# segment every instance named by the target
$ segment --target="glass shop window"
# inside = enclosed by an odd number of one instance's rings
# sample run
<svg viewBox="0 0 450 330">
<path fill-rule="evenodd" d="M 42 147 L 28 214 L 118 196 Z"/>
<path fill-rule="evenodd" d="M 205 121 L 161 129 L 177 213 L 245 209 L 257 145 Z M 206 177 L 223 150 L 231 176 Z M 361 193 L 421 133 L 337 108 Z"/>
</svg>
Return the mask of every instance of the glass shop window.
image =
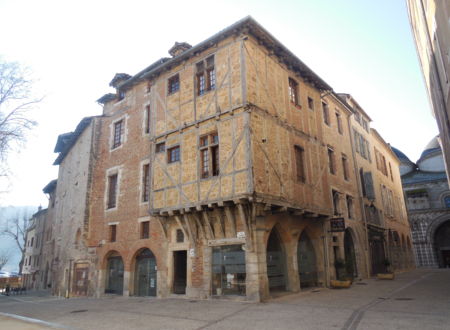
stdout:
<svg viewBox="0 0 450 330">
<path fill-rule="evenodd" d="M 231 245 L 225 246 L 213 247 L 213 264 L 212 266 L 213 270 L 212 274 L 213 278 L 212 280 L 213 284 L 213 295 L 246 295 L 246 276 L 245 253 L 242 248 L 242 245 Z"/>
</svg>

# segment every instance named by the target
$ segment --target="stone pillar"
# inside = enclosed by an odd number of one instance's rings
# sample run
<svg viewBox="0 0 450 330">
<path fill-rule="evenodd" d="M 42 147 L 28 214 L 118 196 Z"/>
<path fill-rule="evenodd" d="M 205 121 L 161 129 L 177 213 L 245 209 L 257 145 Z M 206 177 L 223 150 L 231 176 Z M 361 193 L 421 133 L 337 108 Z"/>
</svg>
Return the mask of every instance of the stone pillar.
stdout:
<svg viewBox="0 0 450 330">
<path fill-rule="evenodd" d="M 125 272 L 124 270 L 123 285 L 123 296 L 129 296 L 130 294 L 129 286 L 130 282 L 130 271 L 126 270 Z"/>
</svg>

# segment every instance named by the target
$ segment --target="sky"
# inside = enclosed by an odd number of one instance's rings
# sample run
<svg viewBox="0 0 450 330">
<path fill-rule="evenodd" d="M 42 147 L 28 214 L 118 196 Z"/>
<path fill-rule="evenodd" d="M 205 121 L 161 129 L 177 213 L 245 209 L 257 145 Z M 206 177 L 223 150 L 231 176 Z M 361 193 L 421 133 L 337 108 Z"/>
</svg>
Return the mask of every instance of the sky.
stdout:
<svg viewBox="0 0 450 330">
<path fill-rule="evenodd" d="M 73 131 L 83 117 L 101 114 L 102 108 L 95 101 L 106 93 L 114 91 L 108 85 L 116 72 L 123 72 L 133 75 L 160 58 L 169 56 L 167 52 L 176 41 L 184 41 L 195 45 L 247 15 L 251 15 L 256 20 L 338 92 L 351 93 L 372 119 L 372 127 L 378 130 L 387 142 L 403 151 L 412 161 L 416 161 L 427 144 L 439 131 L 431 112 L 409 24 L 405 0 L 313 0 L 278 1 L 260 0 L 171 1 L 61 0 L 0 0 L 0 56 L 9 61 L 16 61 L 32 70 L 35 83 L 34 95 L 46 97 L 29 115 L 39 123 L 30 134 L 25 148 L 11 154 L 9 161 L 12 175 L 8 183 L 1 182 L 0 191 L 8 191 L 0 195 L 0 206 L 17 205 L 47 205 L 48 201 L 41 189 L 58 175 L 58 167 L 51 165 L 58 155 L 53 152 L 58 134 Z"/>
</svg>

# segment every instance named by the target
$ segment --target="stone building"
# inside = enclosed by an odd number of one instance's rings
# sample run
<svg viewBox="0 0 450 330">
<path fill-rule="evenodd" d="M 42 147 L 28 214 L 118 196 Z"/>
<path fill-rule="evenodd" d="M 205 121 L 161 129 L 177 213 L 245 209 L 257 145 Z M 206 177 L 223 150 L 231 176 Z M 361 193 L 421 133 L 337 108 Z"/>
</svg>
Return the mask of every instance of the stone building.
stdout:
<svg viewBox="0 0 450 330">
<path fill-rule="evenodd" d="M 48 251 L 52 253 L 52 257 L 48 254 L 46 263 L 41 268 L 52 271 L 52 291 L 55 295 L 64 296 L 81 296 L 94 293 L 91 280 L 95 275 L 96 259 L 95 248 L 89 249 L 87 241 L 89 231 L 90 191 L 92 180 L 92 170 L 94 161 L 96 140 L 95 132 L 99 123 L 96 117 L 87 117 L 80 121 L 74 132 L 59 135 L 54 151 L 59 154 L 53 165 L 59 165 L 58 181 L 52 186 L 47 188 L 46 192 L 50 194 L 49 207 L 51 211 L 51 228 L 48 228 Z"/>
<path fill-rule="evenodd" d="M 347 275 L 354 278 L 364 278 L 384 270 L 384 259 L 392 258 L 389 237 L 394 232 L 406 239 L 410 235 L 403 204 L 398 159 L 377 132 L 369 127 L 370 118 L 350 95 L 337 93 L 251 17 L 247 17 L 193 47 L 186 43 L 177 43 L 169 50 L 170 58 L 161 58 L 134 76 L 117 73 L 109 84 L 116 92 L 106 94 L 97 101 L 104 106 L 102 116 L 83 119 L 76 131 L 59 137 L 55 151 L 60 153 L 56 163 L 61 167 L 54 193 L 52 240 L 54 248 L 52 283 L 56 294 L 85 295 L 111 294 L 167 297 L 175 295 L 197 298 L 232 296 L 237 299 L 260 301 L 283 291 L 296 292 L 307 287 L 326 286 L 338 276 L 339 264 L 345 264 Z M 396 270 L 404 270 L 412 265 L 400 254 Z"/>
<path fill-rule="evenodd" d="M 204 298 L 214 296 L 232 295 L 251 300 L 264 300 L 279 291 L 295 292 L 306 287 L 330 284 L 329 280 L 336 277 L 335 264 L 338 259 L 345 259 L 354 276 L 365 277 L 383 270 L 384 259 L 389 258 L 389 233 L 396 232 L 409 238 L 409 229 L 403 204 L 397 158 L 376 131 L 369 129 L 368 119 L 353 119 L 364 112 L 349 95 L 340 95 L 251 18 L 245 18 L 194 47 L 186 43 L 176 43 L 170 51 L 172 58 L 163 58 L 134 76 L 118 73 L 110 84 L 117 92 L 98 99 L 104 105 L 97 160 L 91 196 L 90 246 L 97 246 L 99 272 L 97 294 L 154 295 L 163 297 L 175 294 Z M 341 233 L 331 233 L 330 218 L 344 219 L 346 226 Z M 409 261 L 396 268 L 402 270 L 411 266 Z M 356 121 L 363 134 L 355 135 Z"/>
<path fill-rule="evenodd" d="M 450 16 L 450 2 L 441 0 L 407 0 L 408 11 L 411 26 L 424 79 L 433 113 L 437 122 L 440 134 L 440 138 L 443 148 L 443 155 L 447 171 L 447 176 L 449 175 L 450 157 L 450 83 L 449 79 L 450 71 L 449 48 L 450 50 L 450 30 L 449 26 Z"/>
<path fill-rule="evenodd" d="M 401 162 L 402 181 L 412 234 L 412 242 L 414 249 L 417 267 L 450 267 L 450 194 L 442 150 L 438 142 L 438 137 L 434 137 L 423 151 L 419 160 L 415 163 L 411 162 L 401 151 L 393 148 Z"/>
<path fill-rule="evenodd" d="M 43 275 L 40 266 L 42 258 L 42 250 L 44 238 L 44 228 L 46 220 L 47 210 L 41 208 L 31 217 L 26 235 L 25 242 L 24 261 L 22 266 L 21 273 L 23 276 L 23 286 L 29 290 L 42 289 L 41 279 Z"/>
</svg>

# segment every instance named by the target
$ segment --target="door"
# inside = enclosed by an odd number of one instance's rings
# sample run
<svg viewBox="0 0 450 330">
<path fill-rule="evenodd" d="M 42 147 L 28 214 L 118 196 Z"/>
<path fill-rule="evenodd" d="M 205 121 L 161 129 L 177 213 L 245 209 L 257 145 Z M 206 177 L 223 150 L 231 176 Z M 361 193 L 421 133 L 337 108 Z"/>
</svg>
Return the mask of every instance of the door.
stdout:
<svg viewBox="0 0 450 330">
<path fill-rule="evenodd" d="M 89 271 L 88 266 L 84 265 L 75 265 L 74 274 L 74 279 L 72 293 L 73 294 L 77 296 L 85 296 L 87 295 L 88 283 L 88 277 Z"/>
<path fill-rule="evenodd" d="M 297 250 L 298 265 L 298 269 L 300 281 L 300 287 L 302 288 L 306 287 L 317 286 L 317 273 L 316 256 L 314 248 L 312 243 L 309 237 L 304 230 L 299 239 Z"/>
<path fill-rule="evenodd" d="M 181 251 L 174 251 L 173 258 L 174 256 L 174 276 L 173 289 L 173 293 L 178 294 L 186 294 L 187 276 L 187 250 Z"/>
<path fill-rule="evenodd" d="M 135 282 L 135 291 L 136 295 L 141 296 L 156 296 L 157 282 L 157 274 L 156 259 L 152 252 L 148 249 L 144 249 L 136 258 L 136 266 L 135 273 L 136 277 Z"/>
<path fill-rule="evenodd" d="M 269 284 L 269 290 L 286 290 L 285 260 L 284 253 L 281 246 L 278 234 L 274 229 L 269 237 L 267 248 L 267 273 Z"/>
<path fill-rule="evenodd" d="M 119 295 L 123 294 L 123 280 L 124 270 L 122 258 L 118 256 L 108 258 L 107 275 L 107 280 L 105 292 L 106 293 L 118 294 Z"/>
</svg>

